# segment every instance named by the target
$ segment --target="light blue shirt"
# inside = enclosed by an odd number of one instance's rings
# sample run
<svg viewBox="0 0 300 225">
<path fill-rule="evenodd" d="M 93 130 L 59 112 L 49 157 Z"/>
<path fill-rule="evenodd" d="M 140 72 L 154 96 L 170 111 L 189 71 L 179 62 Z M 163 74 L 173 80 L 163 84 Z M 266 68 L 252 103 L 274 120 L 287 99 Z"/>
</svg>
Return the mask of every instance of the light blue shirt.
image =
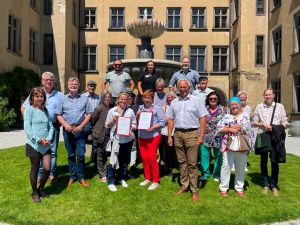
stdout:
<svg viewBox="0 0 300 225">
<path fill-rule="evenodd" d="M 45 90 L 46 94 L 46 99 L 45 106 L 48 112 L 51 122 L 56 122 L 56 112 L 55 114 L 56 109 L 60 103 L 61 99 L 64 95 L 60 92 L 56 90 L 53 90 L 51 94 L 48 94 Z M 24 100 L 23 106 L 25 109 L 25 111 L 27 107 L 30 106 L 29 97 L 29 95 L 25 101 Z"/>
<path fill-rule="evenodd" d="M 150 139 L 155 137 L 159 135 L 161 131 L 161 127 L 162 129 L 165 125 L 165 116 L 163 111 L 161 107 L 152 104 L 150 107 L 151 108 L 145 109 L 143 104 L 140 108 L 141 113 L 142 112 L 152 112 L 152 118 L 151 125 L 149 126 L 153 126 L 156 124 L 160 124 L 160 128 L 157 128 L 150 132 L 145 130 L 139 130 L 138 133 L 138 137 L 144 139 Z"/>
<path fill-rule="evenodd" d="M 61 105 L 60 103 L 56 110 L 56 114 L 59 115 L 63 116 L 64 120 L 70 125 L 75 125 L 77 126 L 81 124 L 84 120 L 87 114 L 91 114 L 93 112 L 92 107 L 88 101 L 88 97 L 83 95 L 84 94 L 78 94 L 77 96 L 73 97 L 69 94 L 62 96 Z"/>
<path fill-rule="evenodd" d="M 178 129 L 185 129 L 200 128 L 199 118 L 203 117 L 207 115 L 208 115 L 207 109 L 205 107 L 199 100 L 198 98 L 190 94 L 183 99 L 180 96 L 175 99 L 171 102 L 170 106 L 167 111 L 166 116 L 169 118 L 174 120 L 174 127 Z"/>
<path fill-rule="evenodd" d="M 45 146 L 38 143 L 41 139 L 46 139 L 50 141 L 51 141 L 53 136 L 54 130 L 54 128 L 46 112 L 39 109 L 34 108 L 31 106 L 27 106 L 24 115 L 24 130 L 27 136 L 27 141 L 25 142 L 42 154 L 46 153 L 50 148 L 50 144 Z"/>
<path fill-rule="evenodd" d="M 96 94 L 95 93 L 92 97 L 88 92 L 84 93 L 81 95 L 87 96 L 90 104 L 92 107 L 93 113 L 95 109 L 98 105 L 99 106 L 101 99 L 100 101 L 100 96 Z"/>
<path fill-rule="evenodd" d="M 176 85 L 179 80 L 184 79 L 188 80 L 190 83 L 190 93 L 192 93 L 194 91 L 197 84 L 200 76 L 197 71 L 190 69 L 186 73 L 182 70 L 175 72 L 170 80 L 169 85 L 169 87 L 172 87 Z M 178 89 L 177 92 L 178 94 Z"/>
</svg>

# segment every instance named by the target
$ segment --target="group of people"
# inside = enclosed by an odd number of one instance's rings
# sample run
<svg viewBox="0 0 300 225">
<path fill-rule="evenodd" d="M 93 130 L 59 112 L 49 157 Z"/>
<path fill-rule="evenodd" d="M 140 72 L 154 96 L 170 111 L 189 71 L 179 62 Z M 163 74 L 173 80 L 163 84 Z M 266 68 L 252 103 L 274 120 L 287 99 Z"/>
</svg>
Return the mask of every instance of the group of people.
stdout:
<svg viewBox="0 0 300 225">
<path fill-rule="evenodd" d="M 147 62 L 143 73 L 138 80 L 138 96 L 133 93 L 135 85 L 129 74 L 123 71 L 121 59 L 113 62 L 114 70 L 105 75 L 102 85 L 102 92 L 101 97 L 95 93 L 97 82 L 88 80 L 86 93 L 79 93 L 80 82 L 77 77 L 70 77 L 68 81 L 68 94 L 64 95 L 60 92 L 54 89 L 55 76 L 51 73 L 46 71 L 42 76 L 41 87 L 33 89 L 21 108 L 24 118 L 24 129 L 27 135 L 26 154 L 30 159 L 31 164 L 30 179 L 32 190 L 32 198 L 34 202 L 40 202 L 42 197 L 49 197 L 43 189 L 48 179 L 52 183 L 57 180 L 57 149 L 60 129 L 62 125 L 65 146 L 68 156 L 68 162 L 70 177 L 67 184 L 68 187 L 78 180 L 84 187 L 90 186 L 85 177 L 85 148 L 87 137 L 91 133 L 92 141 L 92 153 L 98 172 L 100 181 L 108 184 L 108 189 L 113 192 L 117 191 L 116 183 L 125 188 L 129 187 L 125 179 L 130 175 L 128 168 L 134 169 L 137 165 L 137 159 L 140 154 L 144 172 L 144 179 L 139 186 L 148 186 L 148 190 L 153 190 L 160 186 L 160 171 L 159 162 L 163 161 L 165 173 L 172 176 L 172 169 L 178 165 L 180 173 L 180 187 L 176 193 L 177 196 L 191 190 L 193 202 L 197 202 L 199 198 L 198 191 L 198 160 L 200 160 L 201 180 L 208 180 L 212 173 L 214 181 L 219 182 L 219 190 L 222 197 L 228 197 L 231 169 L 235 167 L 235 177 L 234 188 L 240 197 L 245 197 L 244 187 L 245 171 L 247 164 L 247 158 L 255 143 L 253 127 L 259 127 L 258 133 L 270 133 L 279 126 L 285 128 L 288 123 L 283 104 L 273 102 L 275 95 L 273 89 L 266 89 L 263 94 L 265 100 L 256 107 L 255 111 L 251 115 L 251 107 L 247 105 L 247 94 L 242 90 L 228 101 L 228 107 L 222 106 L 220 97 L 217 92 L 208 87 L 208 76 L 201 76 L 195 71 L 190 68 L 189 58 L 185 57 L 182 60 L 182 68 L 171 77 L 169 84 L 169 93 L 164 92 L 165 81 L 156 74 L 155 62 L 151 60 Z M 275 197 L 279 195 L 278 186 L 279 160 L 274 155 L 274 145 L 270 150 L 261 154 L 262 193 L 267 194 L 270 189 Z M 236 150 L 232 150 L 233 140 L 240 135 L 246 137 L 249 148 Z M 270 153 L 272 172 L 270 182 L 268 175 L 268 157 Z M 211 158 L 215 159 L 213 171 L 209 171 Z M 122 133 L 121 128 L 125 129 L 127 133 Z"/>
</svg>

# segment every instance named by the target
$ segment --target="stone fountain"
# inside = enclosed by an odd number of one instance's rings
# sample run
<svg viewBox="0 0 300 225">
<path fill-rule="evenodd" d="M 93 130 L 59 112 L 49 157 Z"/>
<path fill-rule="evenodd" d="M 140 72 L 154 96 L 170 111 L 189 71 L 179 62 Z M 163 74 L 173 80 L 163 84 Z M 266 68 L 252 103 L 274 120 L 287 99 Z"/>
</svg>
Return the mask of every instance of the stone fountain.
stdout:
<svg viewBox="0 0 300 225">
<path fill-rule="evenodd" d="M 143 18 L 135 20 L 127 24 L 127 30 L 130 34 L 132 36 L 138 39 L 141 39 L 141 47 L 138 58 L 132 59 L 122 59 L 124 71 L 129 73 L 135 82 L 137 82 L 138 76 L 142 73 L 144 68 L 147 61 L 151 59 L 155 62 L 157 75 L 165 80 L 167 85 L 172 75 L 181 68 L 181 64 L 178 62 L 162 59 L 158 59 L 154 58 L 154 54 L 152 49 L 151 42 L 152 39 L 160 37 L 164 32 L 166 28 L 165 24 L 159 21 L 151 19 L 147 19 L 147 10 L 145 9 Z M 113 70 L 113 62 L 111 62 L 107 65 L 108 71 Z"/>
</svg>

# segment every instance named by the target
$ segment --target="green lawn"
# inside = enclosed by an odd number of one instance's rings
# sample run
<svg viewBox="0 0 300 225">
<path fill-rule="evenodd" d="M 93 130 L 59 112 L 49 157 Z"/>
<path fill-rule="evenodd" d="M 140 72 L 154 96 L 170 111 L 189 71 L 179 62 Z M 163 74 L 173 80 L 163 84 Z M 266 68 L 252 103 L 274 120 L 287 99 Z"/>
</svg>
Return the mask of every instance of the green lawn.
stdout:
<svg viewBox="0 0 300 225">
<path fill-rule="evenodd" d="M 142 169 L 137 179 L 128 180 L 129 187 L 127 190 L 117 185 L 118 191 L 114 193 L 109 192 L 106 185 L 100 182 L 92 163 L 87 160 L 87 178 L 91 185 L 89 188 L 84 188 L 78 182 L 66 190 L 66 185 L 68 178 L 68 172 L 66 152 L 62 144 L 60 144 L 59 155 L 59 182 L 54 186 L 47 186 L 46 190 L 52 195 L 49 199 L 43 199 L 41 204 L 33 203 L 30 196 L 31 190 L 28 176 L 30 167 L 29 159 L 25 156 L 24 147 L 19 147 L 0 151 L 0 221 L 12 224 L 56 224 L 121 224 L 180 224 L 259 224 L 300 218 L 300 175 L 299 170 L 300 158 L 292 155 L 287 156 L 287 164 L 280 165 L 280 197 L 274 198 L 271 194 L 264 196 L 260 193 L 259 178 L 259 158 L 253 154 L 249 157 L 249 171 L 246 178 L 247 189 L 245 200 L 238 197 L 232 189 L 228 198 L 221 198 L 218 191 L 218 184 L 212 180 L 205 183 L 201 183 L 199 188 L 200 200 L 198 204 L 193 204 L 190 198 L 190 194 L 185 194 L 181 196 L 173 196 L 178 187 L 177 178 L 173 180 L 168 177 L 163 177 L 159 188 L 151 192 L 137 184 L 143 180 Z"/>
</svg>

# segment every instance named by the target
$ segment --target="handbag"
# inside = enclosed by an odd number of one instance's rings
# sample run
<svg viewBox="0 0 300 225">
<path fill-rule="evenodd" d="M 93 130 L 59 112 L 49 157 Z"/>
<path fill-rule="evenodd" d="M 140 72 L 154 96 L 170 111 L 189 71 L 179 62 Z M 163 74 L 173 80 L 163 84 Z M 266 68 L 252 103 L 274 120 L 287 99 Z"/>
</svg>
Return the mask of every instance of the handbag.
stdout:
<svg viewBox="0 0 300 225">
<path fill-rule="evenodd" d="M 250 139 L 248 134 L 243 133 L 241 134 L 234 135 L 232 136 L 228 136 L 227 141 L 227 148 L 228 150 L 238 152 L 249 151 L 251 150 Z"/>
<path fill-rule="evenodd" d="M 257 134 L 257 136 L 255 142 L 254 149 L 255 147 L 255 154 L 258 155 L 262 154 L 263 153 L 270 152 L 272 147 L 271 142 L 271 133 L 269 132 L 262 132 L 264 133 Z M 272 113 L 272 115 L 270 125 L 272 125 L 272 124 L 274 117 L 276 106 L 276 102 Z"/>
</svg>

